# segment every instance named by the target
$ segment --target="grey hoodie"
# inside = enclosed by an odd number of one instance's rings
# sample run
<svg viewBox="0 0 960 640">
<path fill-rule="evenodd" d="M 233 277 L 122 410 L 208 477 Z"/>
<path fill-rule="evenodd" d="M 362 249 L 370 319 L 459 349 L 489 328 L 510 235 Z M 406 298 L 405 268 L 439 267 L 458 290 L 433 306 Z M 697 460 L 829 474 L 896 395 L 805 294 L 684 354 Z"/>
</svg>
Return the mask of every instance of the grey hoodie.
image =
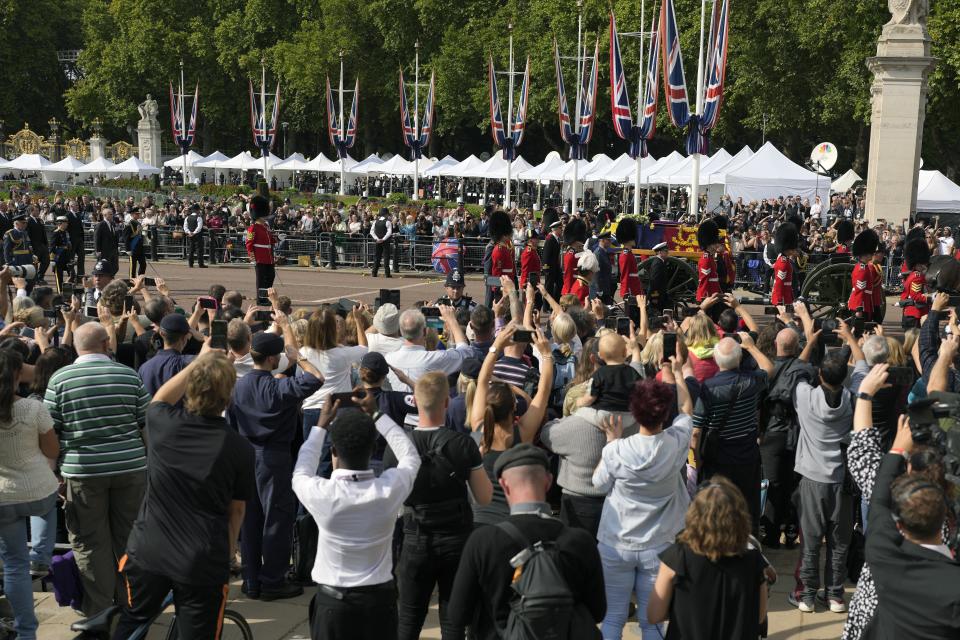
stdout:
<svg viewBox="0 0 960 640">
<path fill-rule="evenodd" d="M 805 381 L 800 381 L 796 388 L 794 398 L 795 406 L 800 428 L 795 461 L 795 472 L 810 480 L 823 483 L 843 483 L 845 469 L 841 452 L 841 444 L 848 441 L 852 428 L 854 410 L 850 392 L 844 388 L 841 397 L 841 401 L 836 408 L 830 407 L 827 402 L 822 387 L 814 387 Z"/>
</svg>

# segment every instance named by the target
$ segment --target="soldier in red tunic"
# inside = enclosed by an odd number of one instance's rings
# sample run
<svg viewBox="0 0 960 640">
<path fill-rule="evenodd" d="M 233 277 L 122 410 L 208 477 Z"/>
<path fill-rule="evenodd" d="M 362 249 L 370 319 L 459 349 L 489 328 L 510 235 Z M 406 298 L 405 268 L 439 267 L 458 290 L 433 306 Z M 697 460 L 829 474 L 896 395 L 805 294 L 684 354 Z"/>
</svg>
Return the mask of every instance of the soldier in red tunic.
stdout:
<svg viewBox="0 0 960 640">
<path fill-rule="evenodd" d="M 904 329 L 919 327 L 922 318 L 929 312 L 929 302 L 924 289 L 926 281 L 926 269 L 931 257 L 930 249 L 923 238 L 909 240 L 904 247 L 904 259 L 910 273 L 906 278 L 901 296 L 901 303 L 908 301 L 912 304 L 907 305 L 901 304 L 903 312 L 902 325 Z"/>
<path fill-rule="evenodd" d="M 836 238 L 837 242 L 836 254 L 847 255 L 851 253 L 849 243 L 853 240 L 855 233 L 855 228 L 852 222 L 848 220 L 840 220 L 836 228 L 837 234 Z"/>
<path fill-rule="evenodd" d="M 246 247 L 250 260 L 255 265 L 256 289 L 266 289 L 272 287 L 275 279 L 275 262 L 274 245 L 276 241 L 267 224 L 265 218 L 269 215 L 270 209 L 269 201 L 262 196 L 258 195 L 251 198 L 249 202 L 249 209 L 253 222 L 247 230 Z"/>
<path fill-rule="evenodd" d="M 530 282 L 530 276 L 534 275 L 535 284 L 540 282 L 541 264 L 541 260 L 537 250 L 538 238 L 535 232 L 531 232 L 526 241 L 525 246 L 520 256 L 521 267 L 520 274 L 520 289 L 524 290 L 528 282 Z"/>
<path fill-rule="evenodd" d="M 696 300 L 699 304 L 706 298 L 721 292 L 719 278 L 716 261 L 714 256 L 719 249 L 721 243 L 719 229 L 716 223 L 710 219 L 701 223 L 697 231 L 698 243 L 703 253 L 698 264 L 698 285 L 696 293 Z"/>
<path fill-rule="evenodd" d="M 794 303 L 793 273 L 794 269 L 792 260 L 797 254 L 799 243 L 799 231 L 793 223 L 784 223 L 777 228 L 774 235 L 774 239 L 779 255 L 773 266 L 773 286 L 771 298 L 771 304 L 776 306 L 781 305 L 790 305 Z"/>
<path fill-rule="evenodd" d="M 721 291 L 725 293 L 732 292 L 735 283 L 736 273 L 736 268 L 726 240 L 722 239 L 717 253 L 715 259 L 717 265 L 718 275 Z M 727 217 L 722 215 L 718 215 L 713 218 L 719 229 L 729 237 L 728 229 L 729 227 L 729 221 Z"/>
<path fill-rule="evenodd" d="M 491 240 L 494 244 L 491 257 L 490 275 L 499 277 L 505 275 L 516 283 L 514 249 L 511 238 L 512 230 L 509 216 L 506 212 L 499 210 L 491 214 L 488 227 Z M 500 286 L 490 287 L 493 300 L 500 298 Z"/>
<path fill-rule="evenodd" d="M 879 244 L 879 238 L 875 231 L 867 228 L 855 238 L 852 245 L 852 252 L 857 261 L 852 274 L 852 289 L 847 305 L 849 310 L 866 319 L 872 319 L 874 311 L 874 300 L 873 296 L 874 276 L 875 271 L 869 263 Z"/>
<path fill-rule="evenodd" d="M 619 258 L 619 276 L 620 284 L 619 291 L 621 298 L 626 299 L 627 296 L 638 296 L 643 294 L 643 286 L 639 275 L 637 262 L 632 250 L 636 244 L 637 232 L 637 222 L 631 218 L 623 218 L 617 223 L 616 236 L 622 248 Z"/>
<path fill-rule="evenodd" d="M 577 270 L 577 254 L 582 251 L 587 237 L 587 229 L 585 223 L 579 218 L 571 219 L 564 229 L 564 241 L 567 246 L 563 259 L 563 284 L 561 295 L 571 293 Z"/>
</svg>

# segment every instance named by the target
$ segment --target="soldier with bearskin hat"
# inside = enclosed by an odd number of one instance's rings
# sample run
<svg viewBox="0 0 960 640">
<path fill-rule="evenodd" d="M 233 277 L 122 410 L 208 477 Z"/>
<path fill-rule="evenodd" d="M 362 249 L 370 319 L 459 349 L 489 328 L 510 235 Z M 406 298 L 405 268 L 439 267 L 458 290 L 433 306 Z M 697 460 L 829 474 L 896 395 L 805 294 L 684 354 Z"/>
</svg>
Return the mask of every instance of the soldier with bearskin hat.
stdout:
<svg viewBox="0 0 960 640">
<path fill-rule="evenodd" d="M 920 327 L 921 319 L 929 312 L 929 301 L 924 289 L 926 281 L 926 270 L 931 258 L 931 251 L 923 238 L 911 238 L 904 247 L 904 259 L 910 273 L 906 278 L 901 296 L 901 303 L 909 301 L 908 305 L 900 304 L 903 308 L 902 327 L 906 329 Z"/>
<path fill-rule="evenodd" d="M 257 289 L 266 289 L 272 287 L 275 279 L 275 262 L 274 249 L 275 239 L 268 226 L 265 219 L 270 214 L 270 205 L 268 200 L 262 196 L 256 195 L 249 200 L 248 207 L 253 223 L 247 228 L 246 247 L 251 262 L 255 265 L 255 276 Z"/>
<path fill-rule="evenodd" d="M 836 239 L 837 243 L 836 254 L 849 255 L 851 252 L 850 243 L 854 238 L 855 232 L 855 228 L 852 222 L 848 220 L 841 220 L 837 225 L 836 232 Z"/>
<path fill-rule="evenodd" d="M 866 229 L 856 236 L 852 244 L 852 252 L 857 262 L 852 273 L 852 289 L 847 305 L 849 310 L 866 319 L 872 319 L 874 314 L 874 302 L 873 291 L 875 272 L 869 264 L 879 245 L 879 238 L 876 232 L 870 229 Z"/>
<path fill-rule="evenodd" d="M 773 285 L 771 299 L 771 305 L 791 305 L 794 300 L 793 275 L 794 271 L 792 259 L 797 254 L 799 243 L 799 233 L 795 225 L 789 222 L 780 225 L 775 231 L 774 239 L 779 255 L 773 266 Z"/>
<path fill-rule="evenodd" d="M 543 231 L 546 235 L 543 245 L 542 265 L 543 273 L 543 283 L 548 293 L 557 301 L 560 297 L 563 285 L 563 270 L 561 260 L 561 222 L 556 211 L 553 207 L 549 207 L 543 212 L 542 225 Z"/>
<path fill-rule="evenodd" d="M 587 238 L 587 229 L 585 224 L 580 218 L 574 218 L 569 221 L 564 229 L 564 241 L 567 246 L 563 259 L 562 269 L 563 273 L 563 284 L 560 295 L 571 294 L 577 272 L 578 254 L 582 250 Z"/>
<path fill-rule="evenodd" d="M 719 284 L 722 292 L 731 292 L 735 283 L 736 271 L 733 259 L 726 242 L 722 241 L 716 257 Z M 729 224 L 728 217 L 721 215 L 717 215 L 713 219 L 720 231 L 727 232 Z"/>
<path fill-rule="evenodd" d="M 622 299 L 628 296 L 638 296 L 643 294 L 643 287 L 639 275 L 637 262 L 632 250 L 636 244 L 637 232 L 637 222 L 631 218 L 623 218 L 617 223 L 616 236 L 622 248 L 619 258 L 619 279 L 620 283 L 619 292 Z"/>
<path fill-rule="evenodd" d="M 512 228 L 509 215 L 501 210 L 496 210 L 490 216 L 488 229 L 491 242 L 493 246 L 491 251 L 489 275 L 498 277 L 505 275 L 516 282 L 515 258 L 514 248 L 512 242 Z M 488 288 L 488 299 L 490 303 L 500 295 L 500 286 Z"/>
<path fill-rule="evenodd" d="M 719 229 L 716 223 L 712 220 L 707 220 L 701 223 L 697 231 L 698 243 L 703 253 L 698 263 L 698 285 L 696 293 L 696 300 L 699 304 L 706 298 L 721 292 L 720 283 L 715 256 L 721 245 Z"/>
</svg>

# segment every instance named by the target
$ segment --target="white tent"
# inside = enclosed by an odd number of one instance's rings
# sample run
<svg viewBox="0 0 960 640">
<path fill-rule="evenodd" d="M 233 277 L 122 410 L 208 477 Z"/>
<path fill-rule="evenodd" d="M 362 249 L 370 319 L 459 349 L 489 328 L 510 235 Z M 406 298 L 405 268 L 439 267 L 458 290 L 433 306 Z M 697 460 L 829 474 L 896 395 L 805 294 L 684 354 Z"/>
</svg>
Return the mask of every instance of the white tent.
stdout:
<svg viewBox="0 0 960 640">
<path fill-rule="evenodd" d="M 466 177 L 475 176 L 482 166 L 485 163 L 472 154 L 455 165 L 449 167 L 445 167 L 440 170 L 439 175 L 447 176 Z"/>
<path fill-rule="evenodd" d="M 688 156 L 681 162 L 675 164 L 670 167 L 670 175 L 659 175 L 658 179 L 667 181 L 665 183 L 676 186 L 691 185 L 693 160 L 692 156 Z M 699 183 L 702 187 L 706 185 L 706 179 L 711 175 L 713 167 L 722 166 L 731 160 L 732 156 L 722 148 L 709 158 L 702 159 L 699 174 L 700 176 Z"/>
<path fill-rule="evenodd" d="M 451 167 L 457 164 L 459 161 L 449 155 L 448 155 L 432 164 L 423 171 L 420 174 L 426 177 L 435 177 L 441 175 L 440 170 L 446 167 Z"/>
<path fill-rule="evenodd" d="M 602 173 L 594 175 L 588 175 L 588 179 L 604 180 L 608 182 L 619 183 L 628 183 L 632 185 L 636 170 L 636 160 L 632 158 L 627 154 L 623 154 L 618 158 Z M 641 160 L 641 181 L 645 171 L 650 171 L 656 164 L 658 160 L 653 155 L 649 155 Z"/>
<path fill-rule="evenodd" d="M 297 152 L 275 165 L 273 169 L 280 171 L 308 171 L 310 170 L 308 162 L 303 154 Z"/>
<path fill-rule="evenodd" d="M 231 160 L 227 156 L 219 151 L 216 151 L 196 162 L 195 166 L 202 168 L 222 168 L 227 161 Z"/>
<path fill-rule="evenodd" d="M 831 191 L 842 193 L 847 191 L 853 187 L 856 183 L 864 181 L 853 169 L 848 169 L 848 171 L 831 183 Z"/>
<path fill-rule="evenodd" d="M 665 179 L 661 182 L 661 178 L 665 178 L 673 173 L 673 168 L 684 162 L 687 158 L 675 150 L 667 156 L 659 160 L 647 171 L 642 171 L 641 176 L 641 180 L 646 184 L 669 184 Z"/>
<path fill-rule="evenodd" d="M 224 161 L 217 163 L 216 168 L 221 169 L 230 169 L 239 171 L 243 170 L 248 161 L 256 160 L 251 153 L 247 151 L 243 151 L 235 156 Z M 204 161 L 203 166 L 210 166 L 208 157 L 208 159 Z M 262 159 L 261 161 L 260 168 L 262 168 Z"/>
<path fill-rule="evenodd" d="M 945 212 L 960 213 L 960 187 L 938 171 L 926 171 L 920 170 L 918 180 L 917 211 L 934 213 Z"/>
<path fill-rule="evenodd" d="M 393 156 L 389 160 L 376 163 L 369 163 L 365 172 L 369 175 L 414 176 L 414 162 L 405 159 L 402 155 L 398 154 Z"/>
<path fill-rule="evenodd" d="M 743 165 L 755 154 L 746 144 L 741 150 L 725 163 L 711 166 L 708 175 L 708 183 L 712 185 L 724 185 L 724 177 L 727 172 L 731 172 Z"/>
<path fill-rule="evenodd" d="M 187 154 L 187 167 L 189 169 L 206 160 L 204 157 L 191 149 Z M 163 167 L 172 168 L 176 170 L 182 169 L 183 165 L 183 159 L 182 155 L 177 155 L 163 163 Z"/>
<path fill-rule="evenodd" d="M 263 157 L 253 157 L 252 154 L 247 154 L 249 157 L 245 159 L 241 168 L 244 170 L 253 171 L 262 171 L 264 168 L 264 161 Z M 267 155 L 267 171 L 272 172 L 275 166 L 283 160 L 271 152 Z"/>
<path fill-rule="evenodd" d="M 152 175 L 161 173 L 161 169 L 145 163 L 135 156 L 132 156 L 125 161 L 116 165 L 113 170 L 118 173 L 123 174 L 134 174 L 138 176 Z"/>
<path fill-rule="evenodd" d="M 724 173 L 725 192 L 734 200 L 741 198 L 746 202 L 781 196 L 798 196 L 812 200 L 819 194 L 823 202 L 828 201 L 830 185 L 827 179 L 793 162 L 768 142 L 747 160 L 738 166 Z"/>
<path fill-rule="evenodd" d="M 370 154 L 368 157 L 354 164 L 351 171 L 358 174 L 366 175 L 370 169 L 376 165 L 383 163 L 383 160 L 375 154 Z M 336 167 L 335 171 L 339 171 L 339 160 L 335 157 L 332 162 Z"/>
<path fill-rule="evenodd" d="M 69 155 L 58 162 L 50 164 L 41 171 L 45 180 L 65 180 L 69 177 L 74 175 L 79 167 L 81 167 L 85 164 L 71 155 Z M 0 164 L 0 168 L 3 168 L 3 164 Z"/>
<path fill-rule="evenodd" d="M 48 159 L 38 154 L 22 154 L 12 161 L 8 162 L 6 166 L 7 169 L 18 170 L 22 172 L 40 172 L 51 164 Z"/>
<path fill-rule="evenodd" d="M 506 180 L 507 176 L 507 161 L 504 160 L 501 153 L 497 153 L 481 165 L 479 177 L 496 180 Z M 534 167 L 520 155 L 511 162 L 511 181 L 521 179 L 527 179 L 520 176 Z"/>
<path fill-rule="evenodd" d="M 522 174 L 520 177 L 525 180 L 540 180 L 542 173 L 555 171 L 562 167 L 565 163 L 557 151 L 550 151 L 547 155 L 542 163 L 533 167 Z"/>
<path fill-rule="evenodd" d="M 0 155 L 0 169 L 7 168 L 9 161 L 4 158 Z"/>
<path fill-rule="evenodd" d="M 100 157 L 76 169 L 76 173 L 81 174 L 91 174 L 107 176 L 113 176 L 120 175 L 115 171 L 116 164 L 104 157 Z"/>
</svg>

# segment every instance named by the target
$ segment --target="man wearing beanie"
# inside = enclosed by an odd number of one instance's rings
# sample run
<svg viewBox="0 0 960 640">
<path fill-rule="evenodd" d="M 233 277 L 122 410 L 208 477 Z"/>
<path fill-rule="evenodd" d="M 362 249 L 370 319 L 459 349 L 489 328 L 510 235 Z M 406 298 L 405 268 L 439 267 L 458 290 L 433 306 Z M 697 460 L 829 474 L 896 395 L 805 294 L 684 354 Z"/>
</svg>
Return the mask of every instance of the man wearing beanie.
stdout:
<svg viewBox="0 0 960 640">
<path fill-rule="evenodd" d="M 385 207 L 380 209 L 379 214 L 371 229 L 370 234 L 376 243 L 375 255 L 375 259 L 372 271 L 373 277 L 377 277 L 381 262 L 383 260 L 387 279 L 391 277 L 390 270 L 390 243 L 393 233 L 392 223 L 389 218 L 389 212 Z"/>
</svg>

